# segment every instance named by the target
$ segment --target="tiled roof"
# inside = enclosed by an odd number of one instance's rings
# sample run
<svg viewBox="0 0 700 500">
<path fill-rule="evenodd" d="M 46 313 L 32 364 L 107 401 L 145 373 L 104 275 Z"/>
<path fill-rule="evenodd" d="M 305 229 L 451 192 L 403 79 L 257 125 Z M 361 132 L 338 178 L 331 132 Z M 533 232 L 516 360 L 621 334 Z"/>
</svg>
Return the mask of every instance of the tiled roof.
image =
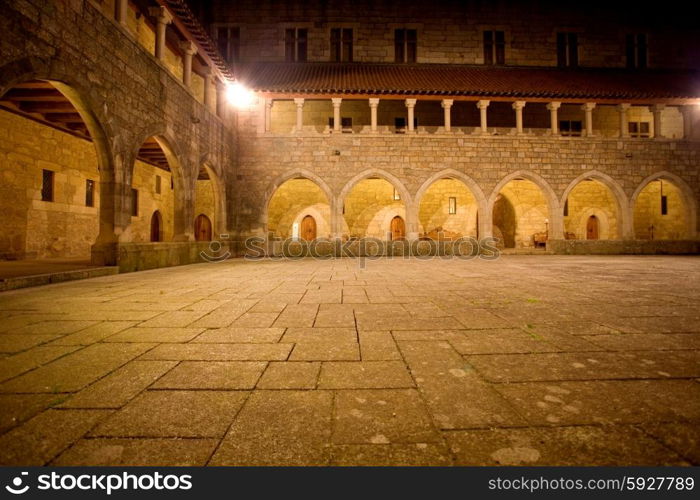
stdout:
<svg viewBox="0 0 700 500">
<path fill-rule="evenodd" d="M 688 71 L 648 71 L 638 72 L 604 69 L 577 69 L 506 67 L 496 67 L 432 64 L 400 65 L 396 64 L 340 63 L 253 63 L 237 65 L 233 70 L 237 79 L 256 91 L 278 94 L 352 94 L 373 95 L 458 96 L 519 98 L 590 99 L 700 99 L 700 74 Z"/>
</svg>

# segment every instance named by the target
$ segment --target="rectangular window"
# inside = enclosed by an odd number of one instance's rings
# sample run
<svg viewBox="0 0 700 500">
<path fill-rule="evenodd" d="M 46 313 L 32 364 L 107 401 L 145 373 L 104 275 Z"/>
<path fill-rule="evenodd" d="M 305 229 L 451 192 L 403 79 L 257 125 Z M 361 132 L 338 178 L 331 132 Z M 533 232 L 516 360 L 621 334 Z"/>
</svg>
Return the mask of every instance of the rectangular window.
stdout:
<svg viewBox="0 0 700 500">
<path fill-rule="evenodd" d="M 500 65 L 505 64 L 505 37 L 503 31 L 490 31 L 483 31 L 484 63 L 484 64 L 491 65 L 495 64 Z"/>
<path fill-rule="evenodd" d="M 162 184 L 161 176 L 157 175 L 156 174 L 155 183 L 155 193 L 157 194 L 161 194 Z"/>
<path fill-rule="evenodd" d="M 50 170 L 42 170 L 42 177 L 41 200 L 43 201 L 54 202 L 54 172 Z"/>
<path fill-rule="evenodd" d="M 285 60 L 289 62 L 305 62 L 307 59 L 307 38 L 308 30 L 305 28 L 288 28 L 285 32 Z"/>
<path fill-rule="evenodd" d="M 86 182 L 86 187 L 85 206 L 90 207 L 94 207 L 94 199 L 95 181 L 87 179 Z"/>
<path fill-rule="evenodd" d="M 578 67 L 578 37 L 576 33 L 557 33 L 557 56 L 558 66 L 563 67 Z"/>
<path fill-rule="evenodd" d="M 661 199 L 661 215 L 667 215 L 668 213 L 668 203 L 667 196 L 662 194 Z"/>
<path fill-rule="evenodd" d="M 417 31 L 414 29 L 395 29 L 395 62 L 400 63 L 415 63 L 417 59 Z"/>
<path fill-rule="evenodd" d="M 240 61 L 240 27 L 219 27 L 216 31 L 216 35 L 217 45 L 219 52 L 228 63 L 235 63 Z"/>
<path fill-rule="evenodd" d="M 630 137 L 645 138 L 650 137 L 650 122 L 628 122 L 628 129 Z"/>
<path fill-rule="evenodd" d="M 397 201 L 401 200 L 401 198 L 400 194 L 395 187 L 393 190 L 393 200 Z"/>
<path fill-rule="evenodd" d="M 333 28 L 331 31 L 331 61 L 336 62 L 344 61 L 345 62 L 352 62 L 353 58 L 353 30 L 349 28 Z"/>
<path fill-rule="evenodd" d="M 559 131 L 562 136 L 582 136 L 582 122 L 578 120 L 560 120 L 559 125 Z"/>
<path fill-rule="evenodd" d="M 646 34 L 628 34 L 626 37 L 626 52 L 627 68 L 638 68 L 642 69 L 647 67 L 647 39 Z"/>
<path fill-rule="evenodd" d="M 138 190 L 132 188 L 131 191 L 131 215 L 135 217 L 138 216 L 138 204 L 139 206 L 138 197 Z"/>
<path fill-rule="evenodd" d="M 457 213 L 457 210 L 456 197 L 449 197 L 449 202 L 448 213 L 452 215 Z"/>
</svg>

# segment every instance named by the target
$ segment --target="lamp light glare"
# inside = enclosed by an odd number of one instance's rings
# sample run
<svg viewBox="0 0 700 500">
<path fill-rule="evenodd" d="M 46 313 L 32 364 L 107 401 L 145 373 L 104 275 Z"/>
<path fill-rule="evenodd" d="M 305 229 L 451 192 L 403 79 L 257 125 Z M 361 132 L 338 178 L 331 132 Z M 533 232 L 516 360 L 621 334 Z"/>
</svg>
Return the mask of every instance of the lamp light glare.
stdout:
<svg viewBox="0 0 700 500">
<path fill-rule="evenodd" d="M 235 82 L 228 85 L 226 89 L 226 97 L 230 104 L 237 108 L 242 109 L 250 107 L 254 103 L 255 97 L 254 93 L 239 82 Z"/>
</svg>

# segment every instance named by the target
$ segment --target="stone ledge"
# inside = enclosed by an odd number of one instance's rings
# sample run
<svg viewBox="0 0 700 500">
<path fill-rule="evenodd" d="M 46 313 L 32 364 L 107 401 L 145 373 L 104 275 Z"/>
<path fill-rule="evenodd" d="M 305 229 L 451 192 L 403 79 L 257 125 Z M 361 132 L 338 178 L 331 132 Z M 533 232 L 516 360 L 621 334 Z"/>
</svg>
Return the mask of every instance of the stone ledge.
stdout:
<svg viewBox="0 0 700 500">
<path fill-rule="evenodd" d="M 228 242 L 189 242 L 128 243 L 118 243 L 106 245 L 92 246 L 92 257 L 93 263 L 105 263 L 118 266 L 120 273 L 146 270 L 190 264 L 223 260 L 231 256 Z"/>
<path fill-rule="evenodd" d="M 112 266 L 102 267 L 53 273 L 9 278 L 0 280 L 0 291 L 5 291 L 23 288 L 50 284 L 83 279 L 114 275 L 119 273 L 119 268 Z"/>
<path fill-rule="evenodd" d="M 700 240 L 581 240 L 549 240 L 547 244 L 547 250 L 554 254 L 575 255 L 612 255 L 617 254 L 640 255 L 695 255 L 700 254 Z"/>
</svg>

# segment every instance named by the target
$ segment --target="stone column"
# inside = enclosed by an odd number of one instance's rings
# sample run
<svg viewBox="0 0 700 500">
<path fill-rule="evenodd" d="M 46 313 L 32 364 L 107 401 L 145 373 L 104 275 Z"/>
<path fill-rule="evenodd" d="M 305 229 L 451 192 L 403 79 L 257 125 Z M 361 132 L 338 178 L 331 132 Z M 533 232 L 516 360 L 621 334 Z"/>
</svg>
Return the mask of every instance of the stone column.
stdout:
<svg viewBox="0 0 700 500">
<path fill-rule="evenodd" d="M 480 100 L 475 104 L 480 111 L 480 132 L 485 135 L 488 131 L 487 114 L 487 109 L 490 103 L 490 100 Z"/>
<path fill-rule="evenodd" d="M 627 116 L 627 112 L 630 107 L 630 103 L 620 103 L 617 108 L 619 113 L 619 117 L 620 137 L 623 138 L 629 137 L 628 122 Z"/>
<path fill-rule="evenodd" d="M 419 239 L 418 223 L 419 219 L 418 214 L 418 205 L 414 202 L 408 203 L 408 201 L 405 201 L 406 227 L 406 239 L 409 241 L 413 241 Z"/>
<path fill-rule="evenodd" d="M 592 103 L 584 103 L 581 108 L 584 112 L 585 116 L 585 132 L 587 137 L 593 136 L 593 127 L 592 114 L 593 110 L 596 106 L 596 103 Z"/>
<path fill-rule="evenodd" d="M 666 105 L 660 104 L 655 104 L 650 107 L 650 109 L 653 114 L 653 137 L 657 139 L 659 138 L 663 138 L 662 131 L 662 113 Z"/>
<path fill-rule="evenodd" d="M 444 128 L 447 133 L 451 130 L 451 108 L 453 104 L 453 99 L 443 99 L 441 104 L 444 111 Z"/>
<path fill-rule="evenodd" d="M 115 5 L 115 20 L 120 24 L 125 27 L 127 26 L 128 4 L 128 0 L 116 0 Z"/>
<path fill-rule="evenodd" d="M 369 103 L 371 114 L 371 120 L 370 129 L 373 133 L 377 131 L 377 113 L 379 102 L 379 98 L 370 98 Z"/>
<path fill-rule="evenodd" d="M 695 107 L 692 105 L 685 105 L 680 107 L 681 112 L 683 117 L 683 138 L 687 140 L 692 139 L 693 133 L 693 124 L 695 113 Z"/>
<path fill-rule="evenodd" d="M 295 132 L 300 133 L 303 128 L 303 114 L 304 98 L 294 98 L 294 102 L 296 106 L 296 121 Z"/>
<path fill-rule="evenodd" d="M 558 135 L 559 131 L 558 124 L 558 110 L 561 106 L 561 102 L 549 102 L 546 107 L 550 112 L 550 131 L 551 135 Z"/>
<path fill-rule="evenodd" d="M 269 133 L 271 130 L 271 113 L 274 102 L 273 98 L 267 98 L 265 101 L 265 114 L 264 118 L 265 122 L 265 126 L 264 131 Z"/>
<path fill-rule="evenodd" d="M 515 111 L 516 115 L 516 135 L 523 135 L 523 109 L 526 105 L 526 101 L 516 101 L 512 103 L 512 107 Z"/>
<path fill-rule="evenodd" d="M 162 6 L 158 7 L 153 7 L 149 8 L 150 15 L 156 18 L 156 32 L 155 55 L 156 59 L 163 61 L 165 56 L 166 36 L 166 31 L 167 25 L 171 23 L 173 19 L 172 17 L 165 7 Z"/>
<path fill-rule="evenodd" d="M 330 200 L 331 208 L 331 214 L 330 227 L 331 239 L 342 239 L 343 217 L 342 209 L 342 205 L 335 196 Z"/>
<path fill-rule="evenodd" d="M 341 133 L 341 114 L 340 109 L 342 101 L 342 98 L 332 98 L 333 114 L 334 118 L 333 119 L 333 131 L 337 133 Z"/>
<path fill-rule="evenodd" d="M 174 188 L 173 228 L 173 236 L 172 241 L 177 241 L 181 242 L 194 240 L 194 185 L 184 179 L 173 176 Z"/>
<path fill-rule="evenodd" d="M 414 110 L 417 100 L 415 99 L 405 99 L 405 105 L 407 109 L 408 121 L 407 126 L 407 130 L 410 134 L 414 131 Z"/>
<path fill-rule="evenodd" d="M 203 92 L 204 106 L 210 111 L 214 111 L 214 94 L 212 90 L 212 72 L 210 67 L 205 67 L 202 72 L 203 80 L 204 80 L 203 87 Z"/>
<path fill-rule="evenodd" d="M 226 84 L 221 80 L 216 80 L 216 115 L 224 120 L 226 108 Z"/>
<path fill-rule="evenodd" d="M 193 42 L 189 41 L 184 41 L 180 44 L 183 55 L 182 54 L 183 74 L 183 82 L 187 88 L 191 89 L 192 77 L 192 63 L 193 57 L 197 52 L 197 48 Z"/>
</svg>

